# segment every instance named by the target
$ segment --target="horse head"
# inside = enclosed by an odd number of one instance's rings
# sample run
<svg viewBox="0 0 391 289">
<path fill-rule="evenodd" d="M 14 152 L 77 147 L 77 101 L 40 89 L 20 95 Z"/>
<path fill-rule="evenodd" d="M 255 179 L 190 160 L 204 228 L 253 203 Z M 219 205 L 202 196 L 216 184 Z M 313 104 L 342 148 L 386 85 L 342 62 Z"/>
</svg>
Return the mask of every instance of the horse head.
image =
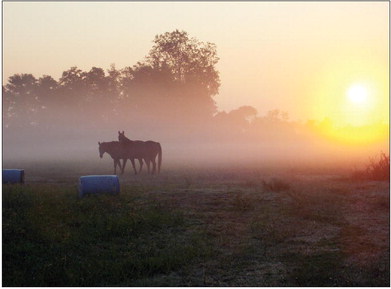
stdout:
<svg viewBox="0 0 391 289">
<path fill-rule="evenodd" d="M 120 142 L 127 141 L 128 139 L 125 135 L 123 130 L 122 133 L 119 131 L 118 132 L 118 139 Z"/>
<path fill-rule="evenodd" d="M 100 158 L 103 158 L 103 153 L 104 155 L 105 151 L 103 143 L 98 142 L 99 148 L 99 152 Z"/>
</svg>

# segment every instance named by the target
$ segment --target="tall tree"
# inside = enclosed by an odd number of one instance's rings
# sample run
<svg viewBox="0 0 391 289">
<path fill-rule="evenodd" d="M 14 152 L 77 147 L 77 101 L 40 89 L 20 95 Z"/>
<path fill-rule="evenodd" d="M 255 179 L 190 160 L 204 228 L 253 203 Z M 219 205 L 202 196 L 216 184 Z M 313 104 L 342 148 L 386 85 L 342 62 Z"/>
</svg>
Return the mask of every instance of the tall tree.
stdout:
<svg viewBox="0 0 391 289">
<path fill-rule="evenodd" d="M 110 69 L 107 70 L 108 75 L 107 78 L 108 91 L 110 96 L 112 97 L 112 99 L 116 101 L 120 96 L 120 80 L 121 72 L 118 70 L 116 68 L 114 64 L 111 64 Z"/>
<path fill-rule="evenodd" d="M 216 110 L 216 106 L 212 96 L 217 95 L 220 84 L 219 74 L 215 67 L 219 59 L 217 56 L 216 46 L 210 42 L 205 43 L 201 42 L 194 38 L 190 38 L 187 32 L 177 30 L 158 35 L 154 38 L 154 44 L 147 57 L 146 63 L 150 65 L 153 69 L 170 70 L 173 79 L 176 83 L 177 92 L 177 104 L 183 109 L 185 114 L 195 114 L 201 117 L 212 117 Z"/>
<path fill-rule="evenodd" d="M 5 103 L 7 106 L 7 117 L 12 117 L 16 119 L 19 125 L 36 125 L 36 117 L 39 113 L 40 107 L 39 99 L 37 95 L 37 79 L 31 74 L 16 74 L 8 78 L 8 83 L 6 84 L 4 89 Z"/>
<path fill-rule="evenodd" d="M 50 75 L 44 75 L 37 80 L 36 92 L 40 106 L 40 111 L 37 118 L 39 123 L 40 127 L 44 128 L 48 128 L 53 126 L 55 121 L 58 116 L 58 108 L 59 108 L 57 104 L 58 100 L 58 94 L 57 96 L 59 86 L 56 80 L 54 80 Z"/>
<path fill-rule="evenodd" d="M 217 113 L 214 117 L 215 122 L 218 126 L 221 131 L 228 135 L 236 137 L 241 136 L 249 129 L 253 120 L 256 119 L 257 111 L 254 107 L 250 106 L 242 106 L 238 108 L 231 111 L 227 113 L 224 111 Z"/>
<path fill-rule="evenodd" d="M 108 88 L 108 80 L 106 77 L 104 70 L 102 68 L 92 67 L 90 71 L 82 74 L 82 78 L 87 88 L 89 95 L 92 99 L 88 99 L 88 101 L 96 101 L 96 98 L 106 97 L 107 96 Z"/>
<path fill-rule="evenodd" d="M 51 76 L 45 75 L 44 75 L 37 80 L 37 84 L 36 91 L 40 101 L 44 109 L 54 109 L 56 108 L 55 104 L 57 101 L 57 97 L 56 93 L 59 86 L 56 80 L 54 80 Z"/>
<path fill-rule="evenodd" d="M 64 108 L 71 109 L 76 109 L 83 102 L 83 98 L 86 94 L 86 87 L 85 83 L 83 79 L 84 75 L 83 71 L 75 66 L 63 72 L 61 78 L 59 79 L 60 91 L 61 98 L 58 103 L 64 106 Z"/>
</svg>

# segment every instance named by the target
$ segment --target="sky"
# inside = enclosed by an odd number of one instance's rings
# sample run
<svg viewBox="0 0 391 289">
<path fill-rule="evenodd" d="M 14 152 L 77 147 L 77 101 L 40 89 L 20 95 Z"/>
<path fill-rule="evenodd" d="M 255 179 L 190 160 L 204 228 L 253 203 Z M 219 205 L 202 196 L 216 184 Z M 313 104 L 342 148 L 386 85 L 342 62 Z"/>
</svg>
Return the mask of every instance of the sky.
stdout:
<svg viewBox="0 0 391 289">
<path fill-rule="evenodd" d="M 3 8 L 3 86 L 11 75 L 18 73 L 31 73 L 37 78 L 47 74 L 58 80 L 63 72 L 74 65 L 87 72 L 94 66 L 109 69 L 111 64 L 115 64 L 117 69 L 132 66 L 145 58 L 152 46 L 155 35 L 179 29 L 203 42 L 215 42 L 220 60 L 216 67 L 220 73 L 221 85 L 219 94 L 214 97 L 219 110 L 229 111 L 244 105 L 253 105 L 261 116 L 276 108 L 288 112 L 291 120 L 305 121 L 310 119 L 321 120 L 327 117 L 341 124 L 361 125 L 379 121 L 388 122 L 389 116 L 389 2 L 335 2 L 125 2 L 5 2 Z M 355 96 L 349 96 L 349 91 L 356 91 Z"/>
</svg>

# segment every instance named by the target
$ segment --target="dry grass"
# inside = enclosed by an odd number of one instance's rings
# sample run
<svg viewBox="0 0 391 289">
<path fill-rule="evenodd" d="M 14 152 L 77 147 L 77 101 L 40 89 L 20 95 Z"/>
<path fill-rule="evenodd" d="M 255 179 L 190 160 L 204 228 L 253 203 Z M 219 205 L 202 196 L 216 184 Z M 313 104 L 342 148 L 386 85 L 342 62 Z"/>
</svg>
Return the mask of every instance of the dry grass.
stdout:
<svg viewBox="0 0 391 289">
<path fill-rule="evenodd" d="M 352 177 L 353 179 L 358 180 L 374 180 L 381 181 L 386 180 L 384 181 L 390 180 L 390 156 L 385 154 L 386 153 L 381 153 L 378 159 L 371 158 L 366 166 L 366 168 L 362 170 L 357 170 L 353 172 Z"/>
<path fill-rule="evenodd" d="M 290 184 L 287 182 L 279 178 L 273 178 L 269 181 L 264 181 L 262 182 L 263 186 L 264 189 L 270 191 L 275 192 L 288 191 L 290 188 Z"/>
<path fill-rule="evenodd" d="M 119 235 L 131 220 L 126 211 L 133 212 L 135 203 L 140 221 L 158 225 L 158 233 L 152 234 L 154 229 L 147 228 L 138 240 L 139 244 L 147 241 L 149 245 L 142 247 L 145 252 L 156 250 L 163 253 L 175 251 L 175 246 L 186 248 L 186 242 L 193 242 L 196 258 L 191 258 L 182 250 L 183 258 L 173 265 L 169 254 L 162 257 L 169 263 L 162 263 L 164 270 L 148 271 L 148 274 L 141 274 L 130 283 L 122 282 L 121 285 L 144 286 L 252 286 L 258 287 L 277 286 L 389 286 L 389 183 L 376 181 L 353 182 L 348 178 L 309 174 L 301 175 L 269 175 L 238 172 L 233 170 L 195 171 L 170 170 L 158 176 L 134 175 L 128 174 L 120 177 L 122 188 L 128 193 L 120 194 L 119 198 L 84 199 L 82 204 L 76 204 L 73 209 L 88 209 L 77 214 L 88 214 L 88 210 L 93 204 L 95 221 L 109 226 L 111 231 Z M 46 199 L 40 199 L 39 194 L 12 198 L 13 205 L 22 208 L 31 202 L 53 204 L 56 212 L 47 207 L 42 211 L 38 210 L 30 211 L 29 219 L 38 224 L 42 214 L 56 230 L 50 233 L 49 227 L 44 233 L 50 240 L 58 242 L 69 232 L 66 226 L 61 228 L 61 214 L 67 212 L 59 208 L 61 197 L 68 204 L 77 201 L 76 183 L 79 174 L 89 171 L 85 166 L 82 172 L 67 170 L 50 171 L 50 177 L 57 186 L 66 190 L 57 196 L 52 189 L 45 193 Z M 34 180 L 26 169 L 26 183 L 35 184 L 43 181 L 45 170 L 35 169 Z M 12 215 L 12 210 L 4 210 L 9 204 L 3 199 L 3 224 L 10 224 L 7 218 Z M 91 236 L 96 254 L 102 245 L 100 239 Z M 3 239 L 8 231 L 19 232 L 16 224 L 3 230 Z M 100 217 L 102 208 L 111 216 L 109 222 Z M 152 260 L 146 254 L 138 260 L 143 264 Z M 38 264 L 43 261 L 38 258 L 30 261 Z M 118 208 L 123 216 L 117 220 Z M 199 253 L 200 247 L 209 252 Z M 158 210 L 150 210 L 152 203 Z M 43 232 L 36 231 L 34 236 Z"/>
</svg>

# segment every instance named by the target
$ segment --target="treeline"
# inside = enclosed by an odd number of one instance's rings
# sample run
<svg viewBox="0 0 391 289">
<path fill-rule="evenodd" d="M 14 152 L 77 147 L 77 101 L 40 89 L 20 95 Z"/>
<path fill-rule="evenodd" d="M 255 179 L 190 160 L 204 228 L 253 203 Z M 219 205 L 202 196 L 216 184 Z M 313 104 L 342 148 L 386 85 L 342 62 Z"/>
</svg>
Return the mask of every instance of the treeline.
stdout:
<svg viewBox="0 0 391 289">
<path fill-rule="evenodd" d="M 254 125 L 262 120 L 258 118 L 256 108 L 244 106 L 229 112 L 218 112 L 213 97 L 219 92 L 220 80 L 216 65 L 219 59 L 214 44 L 201 42 L 191 37 L 184 31 L 177 30 L 156 36 L 151 49 L 144 60 L 132 66 L 118 69 L 113 64 L 108 70 L 94 66 L 87 72 L 74 66 L 63 72 L 59 81 L 48 75 L 37 78 L 31 74 L 14 74 L 3 87 L 3 127 L 5 131 L 24 130 L 40 132 L 56 130 L 100 129 L 111 128 L 125 129 L 130 128 L 165 130 L 167 134 L 184 133 L 211 136 L 236 136 L 248 131 L 250 123 Z M 273 122 L 279 117 L 274 111 L 268 117 Z"/>
<path fill-rule="evenodd" d="M 113 64 L 106 72 L 103 68 L 94 67 L 89 71 L 83 71 L 77 67 L 73 67 L 63 72 L 61 78 L 57 81 L 47 74 L 37 79 L 31 74 L 17 74 L 10 77 L 7 84 L 3 88 L 3 118 L 5 127 L 39 127 L 43 128 L 64 123 L 68 125 L 76 124 L 88 127 L 94 124 L 104 125 L 112 122 L 123 123 L 161 121 L 178 122 L 179 119 L 184 122 L 204 120 L 208 121 L 216 112 L 216 106 L 212 97 L 217 94 L 220 83 L 219 76 L 215 66 L 218 60 L 215 45 L 201 42 L 188 36 L 185 31 L 176 31 L 156 36 L 151 50 L 144 60 L 131 67 L 117 69 Z"/>
<path fill-rule="evenodd" d="M 257 110 L 250 106 L 243 106 L 228 112 L 218 110 L 213 97 L 218 94 L 220 83 L 219 73 L 216 68 L 218 58 L 215 44 L 202 42 L 189 36 L 187 32 L 177 30 L 156 36 L 151 49 L 144 59 L 134 65 L 119 69 L 113 65 L 107 70 L 95 66 L 86 72 L 74 66 L 63 72 L 59 81 L 48 75 L 37 78 L 31 74 L 14 74 L 3 87 L 3 128 L 6 141 L 10 141 L 10 136 L 18 134 L 43 135 L 49 133 L 53 138 L 58 134 L 81 134 L 91 131 L 105 131 L 129 130 L 139 138 L 141 131 L 149 131 L 150 137 L 172 139 L 200 139 L 217 142 L 221 141 L 230 142 L 303 140 L 314 137 L 324 123 L 308 122 L 304 124 L 290 121 L 287 114 L 278 110 L 272 110 L 264 116 L 258 116 Z"/>
</svg>

